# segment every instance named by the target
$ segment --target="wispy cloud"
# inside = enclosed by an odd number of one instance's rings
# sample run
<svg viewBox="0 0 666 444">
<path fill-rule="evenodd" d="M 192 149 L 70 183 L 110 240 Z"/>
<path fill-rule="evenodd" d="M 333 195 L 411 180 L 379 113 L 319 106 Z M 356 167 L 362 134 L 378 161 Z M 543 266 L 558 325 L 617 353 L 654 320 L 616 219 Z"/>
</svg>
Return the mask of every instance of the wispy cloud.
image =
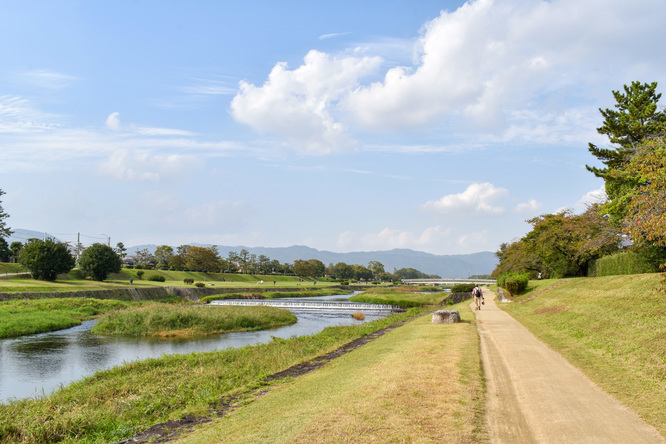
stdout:
<svg viewBox="0 0 666 444">
<path fill-rule="evenodd" d="M 65 74 L 47 70 L 34 70 L 32 71 L 23 72 L 19 75 L 21 79 L 35 87 L 57 90 L 63 89 L 69 86 L 74 82 L 79 80 L 79 78 Z"/>
<path fill-rule="evenodd" d="M 352 32 L 341 32 L 337 33 L 332 33 L 320 35 L 319 38 L 321 40 L 329 39 L 333 38 L 340 37 L 352 34 Z"/>
</svg>

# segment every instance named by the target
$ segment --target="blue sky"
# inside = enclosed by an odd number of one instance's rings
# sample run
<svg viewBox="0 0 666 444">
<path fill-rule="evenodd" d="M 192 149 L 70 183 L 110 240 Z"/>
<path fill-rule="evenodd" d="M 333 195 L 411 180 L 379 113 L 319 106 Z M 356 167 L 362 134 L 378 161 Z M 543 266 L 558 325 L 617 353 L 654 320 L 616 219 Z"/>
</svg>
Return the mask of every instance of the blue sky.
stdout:
<svg viewBox="0 0 666 444">
<path fill-rule="evenodd" d="M 587 143 L 608 144 L 595 130 L 602 123 L 598 109 L 614 106 L 612 92 L 635 80 L 666 85 L 666 62 L 662 47 L 666 5 L 662 0 L 444 1 L 115 1 L 0 1 L 0 187 L 10 227 L 52 232 L 64 240 L 106 238 L 129 246 L 150 243 L 176 246 L 189 243 L 277 247 L 297 244 L 339 252 L 408 248 L 438 254 L 461 254 L 496 250 L 500 244 L 520 237 L 531 229 L 526 219 L 567 208 L 580 212 L 604 184 L 584 168 L 596 161 L 587 151 Z"/>
</svg>

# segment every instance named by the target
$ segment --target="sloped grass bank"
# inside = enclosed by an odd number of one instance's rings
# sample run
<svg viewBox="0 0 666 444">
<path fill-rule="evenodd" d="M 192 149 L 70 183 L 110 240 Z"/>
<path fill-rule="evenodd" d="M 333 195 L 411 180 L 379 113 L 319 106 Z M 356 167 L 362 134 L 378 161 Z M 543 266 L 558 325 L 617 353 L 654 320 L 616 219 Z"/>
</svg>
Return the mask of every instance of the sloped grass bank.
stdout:
<svg viewBox="0 0 666 444">
<path fill-rule="evenodd" d="M 205 303 L 215 300 L 230 299 L 277 299 L 284 298 L 307 297 L 325 296 L 332 295 L 344 295 L 352 293 L 352 291 L 338 288 L 317 289 L 307 289 L 302 289 L 287 291 L 265 291 L 261 292 L 253 291 L 250 292 L 246 291 L 226 293 L 202 297 L 201 301 Z"/>
<path fill-rule="evenodd" d="M 148 428 L 154 424 L 182 417 L 187 414 L 206 415 L 224 396 L 241 395 L 261 383 L 263 378 L 301 362 L 331 351 L 352 340 L 418 314 L 415 310 L 368 323 L 342 327 L 328 328 L 318 334 L 285 340 L 277 339 L 269 343 L 217 352 L 171 355 L 128 364 L 104 371 L 67 386 L 42 399 L 14 401 L 0 406 L 0 442 L 41 443 L 45 442 L 82 443 L 117 442 Z"/>
<path fill-rule="evenodd" d="M 434 305 L 442 301 L 447 295 L 443 293 L 421 293 L 405 291 L 404 287 L 390 288 L 383 288 L 372 288 L 365 291 L 361 294 L 350 298 L 351 302 L 360 302 L 380 304 L 390 304 L 400 306 L 404 308 L 417 307 L 421 307 L 429 305 Z"/>
<path fill-rule="evenodd" d="M 162 337 L 177 336 L 183 337 L 231 332 L 260 330 L 278 327 L 295 323 L 298 319 L 290 311 L 273 307 L 244 307 L 224 306 L 216 307 L 195 305 L 147 303 L 108 313 L 93 327 L 92 332 L 98 334 L 133 336 L 158 336 Z"/>
<path fill-rule="evenodd" d="M 101 313 L 120 308 L 127 307 L 130 303 L 116 300 L 105 300 L 82 298 L 59 298 L 57 299 L 18 300 L 0 302 L 0 338 L 5 338 L 51 331 L 72 327 L 80 324 L 84 320 L 93 318 Z"/>
<path fill-rule="evenodd" d="M 540 287 L 538 292 L 517 298 L 514 303 L 498 304 L 534 333 L 538 337 L 559 352 L 605 390 L 636 412 L 666 437 L 666 417 L 662 414 L 666 403 L 666 297 L 654 291 L 661 278 L 659 274 L 643 274 L 573 279 L 551 289 Z"/>
<path fill-rule="evenodd" d="M 471 311 L 465 303 L 455 307 L 461 314 L 464 322 L 457 324 L 432 324 L 430 315 L 418 318 L 313 372 L 281 385 L 269 393 L 183 438 L 179 443 L 198 444 L 214 442 L 255 443 L 341 443 L 348 442 L 369 443 L 408 442 L 431 443 L 473 443 L 486 442 L 487 436 L 483 422 L 484 414 L 485 389 L 481 366 L 479 339 Z"/>
</svg>

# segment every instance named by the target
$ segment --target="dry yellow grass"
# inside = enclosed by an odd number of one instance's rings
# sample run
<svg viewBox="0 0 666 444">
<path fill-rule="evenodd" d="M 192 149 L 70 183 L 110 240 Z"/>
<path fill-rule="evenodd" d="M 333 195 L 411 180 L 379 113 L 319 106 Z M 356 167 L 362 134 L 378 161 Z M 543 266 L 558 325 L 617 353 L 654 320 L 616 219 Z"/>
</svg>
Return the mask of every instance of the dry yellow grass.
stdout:
<svg viewBox="0 0 666 444">
<path fill-rule="evenodd" d="M 457 324 L 432 324 L 428 315 L 413 321 L 309 374 L 274 389 L 265 396 L 183 439 L 187 443 L 225 442 L 230 443 L 466 443 L 484 442 L 483 419 L 483 403 L 485 391 L 479 355 L 479 341 L 471 311 L 466 307 L 459 306 L 464 322 Z"/>
</svg>

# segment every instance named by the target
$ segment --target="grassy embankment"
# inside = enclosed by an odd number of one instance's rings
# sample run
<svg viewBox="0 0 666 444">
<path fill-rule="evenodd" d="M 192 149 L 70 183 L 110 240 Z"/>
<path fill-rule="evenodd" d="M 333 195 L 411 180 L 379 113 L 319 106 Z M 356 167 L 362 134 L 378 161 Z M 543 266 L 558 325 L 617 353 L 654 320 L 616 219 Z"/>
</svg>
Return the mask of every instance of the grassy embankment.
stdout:
<svg viewBox="0 0 666 444">
<path fill-rule="evenodd" d="M 264 442 L 277 443 L 397 442 L 439 443 L 443 442 L 476 443 L 488 441 L 484 423 L 485 388 L 480 360 L 480 346 L 473 313 L 465 302 L 452 307 L 461 313 L 463 323 L 444 325 L 431 323 L 430 316 L 421 317 L 336 360 L 317 371 L 281 385 L 264 396 L 209 424 L 205 425 L 179 441 L 187 444 L 217 442 L 250 443 Z"/>
<path fill-rule="evenodd" d="M 252 298 L 259 299 L 274 299 L 300 297 L 309 297 L 335 295 L 343 295 L 350 294 L 352 291 L 337 288 L 319 289 L 314 289 L 312 286 L 294 291 L 270 291 L 266 289 L 262 292 L 242 292 L 226 293 L 202 297 L 201 301 L 205 303 L 216 300 Z"/>
<path fill-rule="evenodd" d="M 59 275 L 55 282 L 50 282 L 32 279 L 27 276 L 14 277 L 10 276 L 3 276 L 0 280 L 0 292 L 44 292 L 90 290 L 145 287 L 193 287 L 193 284 L 186 284 L 182 281 L 187 278 L 204 283 L 207 287 L 211 286 L 224 288 L 231 287 L 253 287 L 265 289 L 275 287 L 300 287 L 309 288 L 313 287 L 313 282 L 293 276 L 269 275 L 252 275 L 229 273 L 211 273 L 157 270 L 141 270 L 124 268 L 120 273 L 111 274 L 107 280 L 99 282 L 83 278 L 79 270 L 74 270 L 67 274 Z M 317 281 L 316 287 L 322 287 L 339 284 L 337 282 Z M 161 276 L 165 278 L 165 282 L 151 281 L 150 276 Z M 11 272 L 21 271 L 14 267 Z M 143 271 L 143 276 L 139 279 L 139 273 Z M 130 287 L 130 279 L 133 279 L 133 283 Z"/>
<path fill-rule="evenodd" d="M 90 319 L 118 308 L 141 305 L 142 303 L 123 302 L 109 299 L 73 298 L 19 299 L 0 302 L 0 338 L 4 338 L 58 330 L 78 325 L 84 320 Z M 134 285 L 130 287 L 129 282 L 131 274 L 112 275 L 109 281 L 99 282 L 90 280 L 76 279 L 77 272 L 73 272 L 54 283 L 26 278 L 0 280 L 0 292 L 16 293 L 33 292 L 41 293 L 52 292 L 65 292 L 91 290 L 104 290 L 168 285 L 184 287 L 183 278 L 203 279 L 203 273 L 179 272 L 149 271 L 147 273 L 159 273 L 170 279 L 163 283 L 136 279 Z M 212 273 L 213 278 L 226 279 L 218 283 L 227 287 L 257 287 L 256 294 L 262 297 L 310 296 L 326 294 L 333 292 L 346 293 L 342 290 L 315 289 L 311 287 L 297 287 L 299 292 L 269 292 L 270 287 L 256 285 L 257 276 L 239 275 L 225 275 L 221 277 Z M 191 327 L 182 327 L 198 334 L 206 331 L 211 333 L 221 331 L 210 322 L 200 319 L 198 328 Z M 181 325 L 182 319 L 192 315 L 176 314 L 173 307 L 171 314 L 164 319 L 172 319 L 172 325 Z M 282 286 L 295 287 L 298 282 L 298 278 L 280 276 Z M 227 324 L 222 330 L 236 330 L 236 326 Z M 206 273 L 207 282 L 211 283 L 210 274 Z M 177 310 L 183 311 L 188 309 L 181 307 Z M 126 270 L 135 274 L 137 270 Z M 164 331 L 170 329 L 166 323 Z M 253 326 L 258 325 L 252 321 Z"/>
<path fill-rule="evenodd" d="M 108 313 L 93 327 L 92 332 L 98 334 L 122 335 L 127 336 L 140 336 L 181 337 L 267 329 L 295 323 L 298 319 L 290 311 L 272 307 L 236 307 L 232 306 L 218 307 L 206 307 L 198 305 L 148 303 L 132 306 L 123 310 L 118 310 Z"/>
<path fill-rule="evenodd" d="M 328 352 L 352 340 L 414 315 L 414 311 L 367 323 L 344 327 L 329 328 L 318 334 L 285 340 L 277 338 L 270 343 L 216 352 L 173 355 L 128 364 L 104 371 L 67 386 L 41 399 L 16 401 L 0 406 L 0 442 L 23 442 L 27 443 L 58 442 L 90 443 L 95 442 L 115 442 L 128 437 L 157 423 L 189 414 L 208 415 L 210 408 L 218 403 L 223 396 L 247 394 L 252 389 L 266 384 L 260 382 L 263 378 L 297 363 Z"/>
<path fill-rule="evenodd" d="M 361 294 L 350 298 L 350 301 L 357 302 L 365 302 L 369 303 L 398 305 L 404 308 L 419 307 L 437 304 L 447 297 L 448 293 L 428 291 L 429 292 L 421 292 L 419 287 L 405 286 L 391 288 L 372 288 L 365 291 Z M 430 287 L 430 290 L 434 287 Z"/>
<path fill-rule="evenodd" d="M 66 298 L 58 299 L 50 298 L 35 300 L 17 300 L 0 302 L 0 338 L 5 338 L 57 330 L 80 325 L 83 320 L 90 319 L 102 313 L 129 306 L 128 302 L 113 300 L 103 300 L 83 298 Z"/>
<path fill-rule="evenodd" d="M 514 303 L 499 305 L 532 331 L 535 335 L 558 351 L 606 391 L 636 412 L 648 423 L 654 426 L 662 435 L 666 436 L 666 417 L 663 413 L 666 402 L 666 297 L 654 291 L 661 278 L 659 274 L 645 274 L 587 278 L 577 278 L 566 282 L 550 281 L 529 282 L 536 286 L 528 293 L 515 299 Z"/>
</svg>

